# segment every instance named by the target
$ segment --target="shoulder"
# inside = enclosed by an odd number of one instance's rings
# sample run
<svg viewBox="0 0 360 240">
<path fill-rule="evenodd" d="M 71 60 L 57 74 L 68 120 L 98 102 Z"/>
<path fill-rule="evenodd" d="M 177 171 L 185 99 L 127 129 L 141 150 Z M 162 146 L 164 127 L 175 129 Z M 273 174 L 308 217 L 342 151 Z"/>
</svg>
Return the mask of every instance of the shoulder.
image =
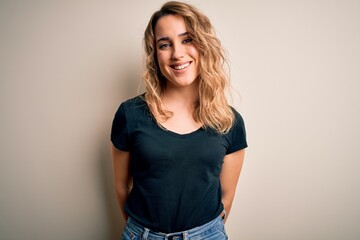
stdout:
<svg viewBox="0 0 360 240">
<path fill-rule="evenodd" d="M 125 101 L 120 105 L 122 105 L 126 108 L 132 108 L 143 107 L 147 105 L 145 99 L 144 94 L 142 94 L 135 97 L 129 99 Z"/>
<path fill-rule="evenodd" d="M 244 127 L 244 120 L 242 116 L 234 107 L 230 106 L 230 107 L 232 110 L 234 114 L 234 120 L 233 127 L 237 125 L 240 125 Z"/>
<path fill-rule="evenodd" d="M 147 106 L 147 104 L 144 97 L 144 94 L 131 98 L 126 100 L 122 102 L 121 103 L 117 110 L 118 112 L 122 112 L 127 115 L 128 114 L 136 114 L 140 109 L 142 113 L 143 112 L 146 110 Z"/>
<path fill-rule="evenodd" d="M 149 110 L 145 99 L 144 94 L 134 97 L 129 99 L 121 103 L 117 111 L 117 114 L 123 117 L 129 122 L 135 123 L 143 119 L 146 119 L 150 117 Z"/>
<path fill-rule="evenodd" d="M 225 135 L 225 137 L 229 144 L 226 154 L 230 154 L 231 153 L 247 147 L 246 133 L 245 126 L 243 118 L 239 112 L 237 111 L 232 107 L 231 108 L 234 114 L 234 120 L 233 125 L 229 132 Z"/>
</svg>

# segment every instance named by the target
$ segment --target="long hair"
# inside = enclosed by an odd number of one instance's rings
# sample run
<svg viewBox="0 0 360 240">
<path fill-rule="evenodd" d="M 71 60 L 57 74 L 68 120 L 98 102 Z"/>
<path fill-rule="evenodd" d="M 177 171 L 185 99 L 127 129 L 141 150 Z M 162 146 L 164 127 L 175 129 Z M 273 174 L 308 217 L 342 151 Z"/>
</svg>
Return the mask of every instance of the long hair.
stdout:
<svg viewBox="0 0 360 240">
<path fill-rule="evenodd" d="M 194 120 L 203 124 L 203 127 L 210 127 L 220 133 L 225 133 L 232 127 L 234 119 L 234 114 L 226 99 L 225 90 L 229 84 L 229 79 L 223 68 L 223 66 L 226 61 L 224 51 L 218 38 L 216 37 L 215 32 L 208 18 L 193 6 L 181 2 L 171 1 L 164 4 L 159 11 L 155 12 L 150 19 L 144 34 L 144 46 L 146 55 L 145 62 L 145 68 L 143 77 L 146 84 L 146 93 L 145 98 L 152 114 L 161 120 L 166 120 L 172 116 L 172 113 L 164 108 L 161 98 L 165 90 L 167 80 L 162 75 L 158 64 L 156 51 L 154 30 L 157 22 L 161 17 L 169 15 L 179 15 L 183 17 L 190 37 L 191 37 L 195 46 L 199 52 L 199 79 L 198 96 L 193 114 Z"/>
</svg>

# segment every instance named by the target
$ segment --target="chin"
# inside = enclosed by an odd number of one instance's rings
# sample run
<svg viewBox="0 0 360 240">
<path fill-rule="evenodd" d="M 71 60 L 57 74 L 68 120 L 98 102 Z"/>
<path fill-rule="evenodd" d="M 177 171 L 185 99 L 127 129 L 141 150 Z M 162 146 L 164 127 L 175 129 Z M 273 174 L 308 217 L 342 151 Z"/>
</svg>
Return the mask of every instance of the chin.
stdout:
<svg viewBox="0 0 360 240">
<path fill-rule="evenodd" d="M 172 81 L 168 81 L 174 86 L 179 87 L 185 87 L 193 85 L 196 83 L 196 79 L 190 78 L 192 79 L 173 79 Z"/>
</svg>

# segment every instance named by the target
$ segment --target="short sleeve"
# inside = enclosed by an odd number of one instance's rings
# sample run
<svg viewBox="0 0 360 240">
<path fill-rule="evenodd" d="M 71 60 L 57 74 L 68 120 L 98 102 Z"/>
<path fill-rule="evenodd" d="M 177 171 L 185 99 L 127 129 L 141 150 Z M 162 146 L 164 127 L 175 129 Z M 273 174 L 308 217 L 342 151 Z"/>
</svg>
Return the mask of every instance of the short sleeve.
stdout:
<svg viewBox="0 0 360 240">
<path fill-rule="evenodd" d="M 127 122 L 125 110 L 124 103 L 122 103 L 117 111 L 113 120 L 111 131 L 111 141 L 116 148 L 120 150 L 127 151 L 129 151 L 128 134 Z"/>
<path fill-rule="evenodd" d="M 241 115 L 234 109 L 233 109 L 235 116 L 235 118 L 233 126 L 230 130 L 227 137 L 229 142 L 229 146 L 226 152 L 226 154 L 230 154 L 239 150 L 243 149 L 247 147 L 246 133 L 244 121 Z"/>
</svg>

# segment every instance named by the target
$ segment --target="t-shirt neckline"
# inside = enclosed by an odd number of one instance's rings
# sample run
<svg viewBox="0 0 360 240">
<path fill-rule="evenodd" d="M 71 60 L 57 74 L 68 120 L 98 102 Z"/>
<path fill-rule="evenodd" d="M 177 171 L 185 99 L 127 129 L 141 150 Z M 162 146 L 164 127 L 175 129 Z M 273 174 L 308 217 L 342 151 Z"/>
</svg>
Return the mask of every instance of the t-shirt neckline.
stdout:
<svg viewBox="0 0 360 240">
<path fill-rule="evenodd" d="M 144 100 L 144 95 L 141 95 L 143 96 L 139 98 L 145 103 L 146 107 L 146 108 L 152 119 L 153 124 L 155 124 L 157 128 L 163 131 L 164 132 L 177 137 L 189 137 L 195 135 L 199 133 L 204 129 L 203 127 L 199 127 L 199 128 L 192 131 L 188 133 L 179 133 L 168 129 L 164 127 L 164 126 L 157 122 L 156 118 L 155 118 L 151 112 L 149 107 L 145 99 Z"/>
<path fill-rule="evenodd" d="M 170 130 L 166 128 L 160 124 L 157 123 L 155 119 L 154 120 L 154 124 L 156 124 L 158 128 L 165 132 L 170 134 L 174 136 L 181 137 L 189 137 L 193 135 L 196 135 L 197 134 L 203 130 L 203 128 L 201 127 L 195 130 L 188 133 L 180 133 Z"/>
</svg>

